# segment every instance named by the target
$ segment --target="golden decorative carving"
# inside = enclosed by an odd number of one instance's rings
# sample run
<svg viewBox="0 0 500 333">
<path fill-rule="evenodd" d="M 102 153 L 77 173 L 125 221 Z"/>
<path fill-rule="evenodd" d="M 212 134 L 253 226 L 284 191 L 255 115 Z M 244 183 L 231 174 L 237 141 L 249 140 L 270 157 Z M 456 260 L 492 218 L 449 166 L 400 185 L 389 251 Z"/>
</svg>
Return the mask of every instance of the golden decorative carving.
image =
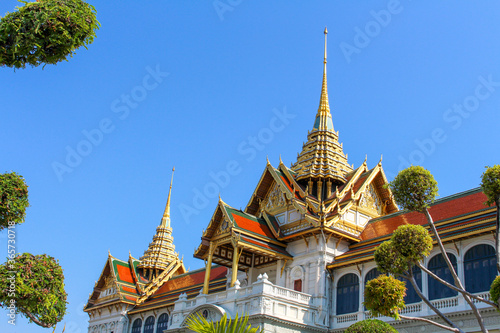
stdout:
<svg viewBox="0 0 500 333">
<path fill-rule="evenodd" d="M 372 184 L 368 185 L 370 186 L 367 186 L 360 199 L 360 204 L 359 202 L 360 207 L 368 209 L 373 211 L 380 215 L 381 213 L 382 215 L 382 207 L 381 202 Z"/>
</svg>

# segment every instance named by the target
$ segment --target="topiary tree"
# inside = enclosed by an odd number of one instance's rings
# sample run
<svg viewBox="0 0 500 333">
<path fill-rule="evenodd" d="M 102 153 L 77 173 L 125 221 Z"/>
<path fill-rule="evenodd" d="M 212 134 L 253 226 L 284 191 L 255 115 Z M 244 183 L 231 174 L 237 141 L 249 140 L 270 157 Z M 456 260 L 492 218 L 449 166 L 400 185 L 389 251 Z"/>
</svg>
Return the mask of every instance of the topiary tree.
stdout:
<svg viewBox="0 0 500 333">
<path fill-rule="evenodd" d="M 414 278 L 412 267 L 417 266 L 433 278 L 452 289 L 461 293 L 475 315 L 482 332 L 487 332 L 482 317 L 472 299 L 483 302 L 498 308 L 498 304 L 468 293 L 465 289 L 448 257 L 428 209 L 438 193 L 437 183 L 429 171 L 419 166 L 412 166 L 399 173 L 393 181 L 388 184 L 394 196 L 395 201 L 401 208 L 425 214 L 426 219 L 454 281 L 454 285 L 449 283 L 436 275 L 421 264 L 422 259 L 427 256 L 432 248 L 432 240 L 426 229 L 421 226 L 412 226 L 408 225 L 399 227 L 394 233 L 389 243 L 384 243 L 375 251 L 375 259 L 381 271 L 387 273 L 391 273 L 409 280 L 417 293 L 428 306 L 445 321 L 448 326 L 442 325 L 436 322 L 422 318 L 410 318 L 416 320 L 421 320 L 451 331 L 462 332 L 458 327 L 435 307 L 421 292 Z M 401 318 L 409 318 L 401 316 Z"/>
<path fill-rule="evenodd" d="M 10 225 L 11 226 L 25 222 L 26 209 L 29 205 L 28 196 L 28 188 L 23 177 L 14 172 L 8 173 L 0 174 L 0 230 L 6 228 Z"/>
<path fill-rule="evenodd" d="M 28 188 L 23 177 L 13 172 L 0 175 L 0 230 L 9 227 L 8 248 L 8 255 L 7 262 L 0 266 L 0 306 L 8 309 L 10 314 L 22 314 L 27 317 L 29 321 L 46 328 L 53 327 L 62 319 L 66 312 L 66 293 L 64 289 L 64 278 L 62 268 L 56 260 L 48 255 L 16 254 L 15 238 L 9 237 L 16 234 L 10 230 L 15 224 L 24 222 L 28 204 Z"/>
<path fill-rule="evenodd" d="M 29 321 L 46 328 L 55 326 L 58 322 L 62 320 L 66 312 L 66 303 L 67 295 L 64 289 L 64 278 L 63 271 L 57 260 L 47 255 L 34 255 L 27 253 L 19 254 L 13 259 L 8 259 L 6 263 L 0 266 L 0 306 L 5 307 L 10 309 L 14 308 L 15 314 L 19 313 L 27 317 Z"/>
<path fill-rule="evenodd" d="M 482 175 L 481 188 L 483 192 L 488 198 L 486 205 L 496 205 L 496 229 L 495 242 L 496 248 L 497 270 L 500 273 L 500 209 L 500 165 L 495 165 L 492 167 L 486 167 L 486 171 Z M 497 303 L 498 298 L 495 299 Z"/>
<path fill-rule="evenodd" d="M 500 276 L 497 276 L 493 282 L 492 282 L 489 293 L 490 293 L 490 298 L 495 302 L 498 304 L 499 303 L 500 295 Z M 498 308 L 496 309 L 500 311 L 500 310 Z"/>
<path fill-rule="evenodd" d="M 68 56 L 72 56 L 78 48 L 92 43 L 100 25 L 96 18 L 95 8 L 81 0 L 38 0 L 34 3 L 20 0 L 25 6 L 18 7 L 16 11 L 5 15 L 0 21 L 0 65 L 17 68 L 24 68 L 28 64 L 34 67 L 44 64 L 54 64 L 67 59 Z"/>
<path fill-rule="evenodd" d="M 384 316 L 391 317 L 397 320 L 400 318 L 399 310 L 405 307 L 404 298 L 406 294 L 406 290 L 405 283 L 393 277 L 382 274 L 366 283 L 364 295 L 365 300 L 363 303 L 373 317 Z"/>
<path fill-rule="evenodd" d="M 366 319 L 352 325 L 346 329 L 345 333 L 397 333 L 397 330 L 387 323 L 377 319 Z"/>
</svg>

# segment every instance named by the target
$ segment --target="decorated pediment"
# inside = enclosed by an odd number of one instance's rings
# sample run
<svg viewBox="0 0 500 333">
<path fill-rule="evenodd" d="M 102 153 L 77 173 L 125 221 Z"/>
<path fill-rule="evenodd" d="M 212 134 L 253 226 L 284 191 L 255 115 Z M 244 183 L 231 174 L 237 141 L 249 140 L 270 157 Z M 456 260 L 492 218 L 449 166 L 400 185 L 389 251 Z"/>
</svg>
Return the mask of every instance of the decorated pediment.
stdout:
<svg viewBox="0 0 500 333">
<path fill-rule="evenodd" d="M 378 215 L 382 215 L 383 211 L 382 204 L 380 199 L 373 185 L 369 184 L 365 189 L 365 191 L 361 194 L 359 202 L 359 207 L 367 210 L 373 213 Z"/>
<path fill-rule="evenodd" d="M 287 201 L 283 193 L 277 183 L 274 183 L 271 188 L 265 199 L 261 203 L 261 209 L 265 210 L 266 212 L 273 213 L 280 211 L 286 208 L 287 204 Z"/>
</svg>

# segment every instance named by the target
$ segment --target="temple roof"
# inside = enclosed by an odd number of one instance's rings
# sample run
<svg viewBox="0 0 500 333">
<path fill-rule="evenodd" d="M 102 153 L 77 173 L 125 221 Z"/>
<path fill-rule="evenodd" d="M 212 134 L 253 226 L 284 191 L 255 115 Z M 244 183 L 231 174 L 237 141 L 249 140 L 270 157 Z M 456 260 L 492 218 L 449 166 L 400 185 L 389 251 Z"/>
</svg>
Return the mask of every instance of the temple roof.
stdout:
<svg viewBox="0 0 500 333">
<path fill-rule="evenodd" d="M 109 254 L 106 263 L 100 276 L 94 287 L 93 291 L 90 295 L 85 310 L 98 306 L 112 304 L 117 302 L 122 303 L 134 304 L 137 300 L 143 288 L 148 281 L 139 274 L 138 267 L 139 261 L 131 256 L 128 262 L 117 259 Z M 110 290 L 109 294 L 105 294 L 106 290 Z"/>
<path fill-rule="evenodd" d="M 179 256 L 175 252 L 175 246 L 173 242 L 172 229 L 170 225 L 170 202 L 173 178 L 174 167 L 172 174 L 169 192 L 165 209 L 160 225 L 157 227 L 155 235 L 153 236 L 153 240 L 149 245 L 148 249 L 144 253 L 140 260 L 139 268 L 155 270 L 164 270 Z"/>
<path fill-rule="evenodd" d="M 433 219 L 439 234 L 444 243 L 483 233 L 490 233 L 495 230 L 495 208 L 483 205 L 487 200 L 481 189 L 477 188 L 437 200 L 430 206 L 429 211 Z M 424 214 L 416 212 L 401 211 L 371 220 L 360 235 L 361 242 L 350 246 L 349 251 L 335 258 L 334 262 L 330 264 L 328 268 L 338 268 L 373 260 L 373 255 L 377 246 L 391 237 L 393 232 L 401 225 L 410 224 L 421 225 L 430 228 Z"/>
<path fill-rule="evenodd" d="M 327 51 L 326 42 L 327 31 L 325 27 L 325 46 L 323 68 L 323 79 L 319 105 L 312 131 L 308 133 L 308 140 L 303 146 L 302 151 L 298 155 L 296 163 L 292 165 L 292 170 L 297 173 L 297 180 L 322 178 L 332 180 L 337 183 L 344 183 L 347 175 L 352 169 L 347 160 L 347 155 L 344 154 L 342 144 L 339 143 L 338 136 L 338 132 L 334 131 L 328 98 L 326 64 L 327 64 L 326 49 Z"/>
<path fill-rule="evenodd" d="M 173 303 L 179 299 L 180 294 L 186 293 L 187 299 L 195 298 L 200 292 L 203 286 L 205 273 L 205 269 L 200 269 L 189 272 L 174 277 L 160 287 L 144 302 L 138 305 L 128 313 L 132 314 L 153 309 L 166 307 L 175 304 Z M 227 281 L 227 268 L 222 266 L 214 265 L 211 269 L 209 288 L 209 294 L 225 290 Z"/>
</svg>

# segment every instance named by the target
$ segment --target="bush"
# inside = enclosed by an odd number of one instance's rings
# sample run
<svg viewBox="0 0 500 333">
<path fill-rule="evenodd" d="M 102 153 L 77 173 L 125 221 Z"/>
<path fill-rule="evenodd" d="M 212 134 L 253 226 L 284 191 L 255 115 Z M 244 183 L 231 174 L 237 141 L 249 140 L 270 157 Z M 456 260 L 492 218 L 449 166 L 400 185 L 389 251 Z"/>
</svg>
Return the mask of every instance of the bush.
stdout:
<svg viewBox="0 0 500 333">
<path fill-rule="evenodd" d="M 500 293 L 500 276 L 497 276 L 492 283 L 490 289 L 490 298 L 492 302 L 499 303 Z"/>
<path fill-rule="evenodd" d="M 482 175 L 481 188 L 485 195 L 487 196 L 488 200 L 486 204 L 490 205 L 496 203 L 500 200 L 500 165 L 495 165 L 492 167 L 487 167 L 485 172 Z"/>
<path fill-rule="evenodd" d="M 8 227 L 10 222 L 11 223 L 19 224 L 25 222 L 26 209 L 29 205 L 28 198 L 28 188 L 23 177 L 14 172 L 10 173 L 0 174 L 0 230 Z"/>
<path fill-rule="evenodd" d="M 71 56 L 77 48 L 91 44 L 96 35 L 95 31 L 99 28 L 99 23 L 96 18 L 95 8 L 81 0 L 39 0 L 29 3 L 25 1 L 19 0 L 25 4 L 14 12 L 6 14 L 0 21 L 0 65 L 18 68 L 24 68 L 28 64 L 34 67 L 44 64 L 54 64 L 67 59 L 67 56 Z"/>
<path fill-rule="evenodd" d="M 394 196 L 396 203 L 403 209 L 414 211 L 423 212 L 435 199 L 438 193 L 437 183 L 431 173 L 421 166 L 412 166 L 401 171 L 400 171 L 393 181 L 388 184 Z"/>
<path fill-rule="evenodd" d="M 399 310 L 405 307 L 404 299 L 406 292 L 405 282 L 396 279 L 396 278 L 382 274 L 376 278 L 371 280 L 366 283 L 364 295 L 364 304 L 370 312 L 372 316 L 377 316 L 381 315 L 391 317 L 395 319 L 399 319 Z"/>
<path fill-rule="evenodd" d="M 356 323 L 350 326 L 344 333 L 397 333 L 397 330 L 390 325 L 380 320 L 376 319 L 367 319 Z"/>
<path fill-rule="evenodd" d="M 66 301 L 67 295 L 64 289 L 64 278 L 63 271 L 56 259 L 46 255 L 34 255 L 27 253 L 18 255 L 4 264 L 0 266 L 0 306 L 7 307 L 14 303 L 16 307 L 16 313 L 20 313 L 26 316 L 29 320 L 43 327 L 52 327 L 58 322 L 62 320 L 66 312 Z"/>
<path fill-rule="evenodd" d="M 427 256 L 428 256 L 433 247 L 432 243 L 432 239 L 427 229 L 419 225 L 407 224 L 409 225 L 402 225 L 396 229 L 391 238 L 394 247 L 397 253 L 405 258 L 409 263 L 415 263 L 423 260 Z"/>
</svg>

